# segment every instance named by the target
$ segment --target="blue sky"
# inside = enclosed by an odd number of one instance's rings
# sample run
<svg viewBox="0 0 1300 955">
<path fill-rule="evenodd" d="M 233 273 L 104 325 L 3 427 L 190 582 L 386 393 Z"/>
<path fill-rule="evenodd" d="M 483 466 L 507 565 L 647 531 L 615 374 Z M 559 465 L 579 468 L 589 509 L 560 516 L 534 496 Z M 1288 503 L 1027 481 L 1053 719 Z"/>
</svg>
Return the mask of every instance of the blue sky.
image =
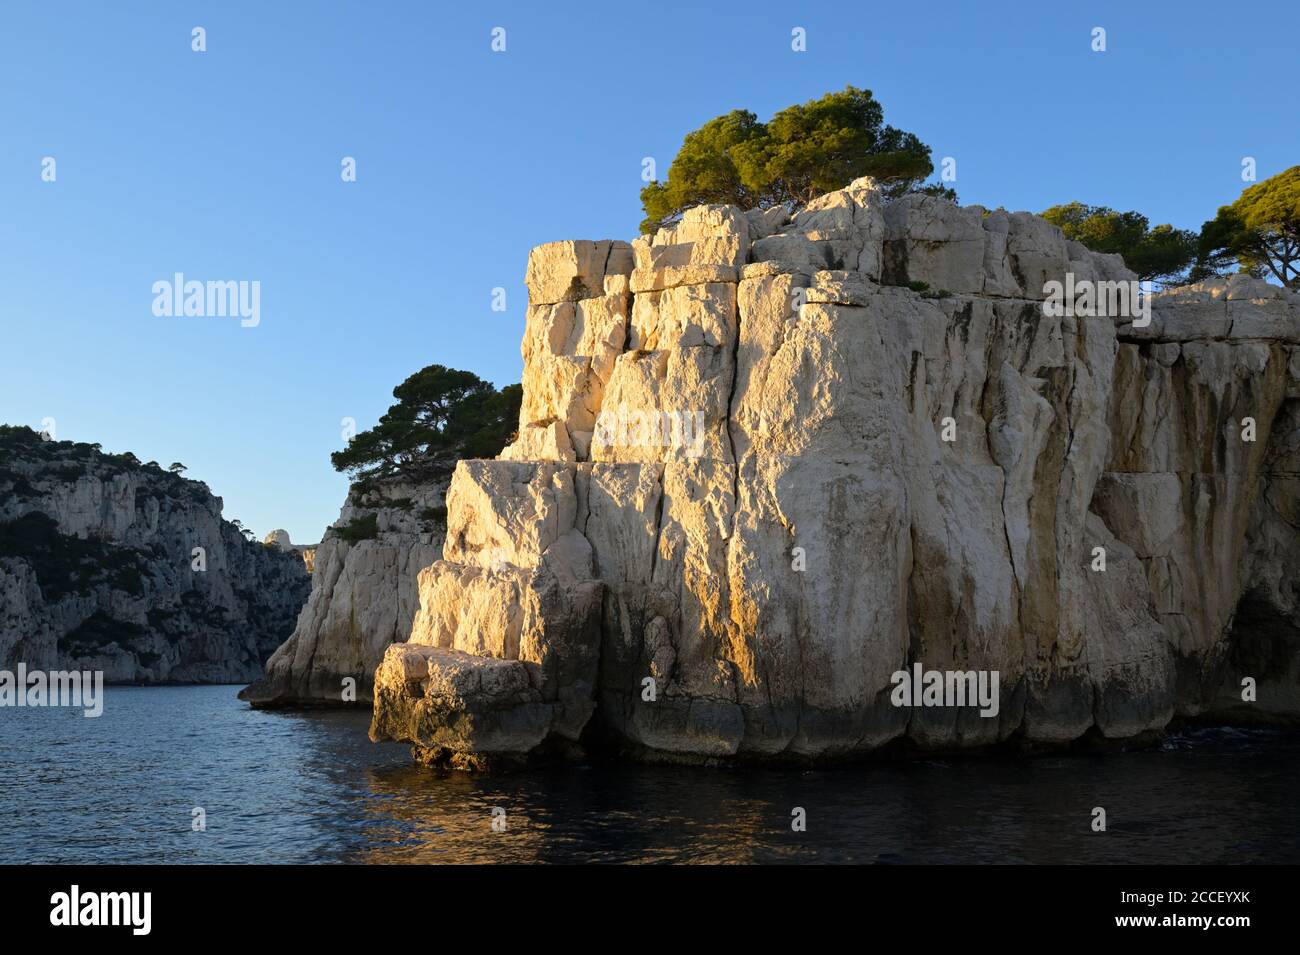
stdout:
<svg viewBox="0 0 1300 955">
<path fill-rule="evenodd" d="M 0 421 L 33 425 L 54 417 L 59 438 L 92 441 L 166 464 L 179 459 L 225 499 L 225 513 L 263 534 L 276 526 L 309 543 L 337 516 L 347 482 L 328 465 L 346 416 L 366 428 L 387 408 L 395 384 L 430 362 L 468 369 L 500 385 L 519 380 L 527 249 L 546 240 L 635 236 L 642 157 L 653 156 L 664 174 L 684 133 L 732 107 L 771 113 L 850 83 L 874 91 L 890 123 L 915 132 L 940 156 L 954 156 L 961 202 L 1034 210 L 1073 199 L 1138 211 L 1192 229 L 1241 192 L 1241 158 L 1255 156 L 1260 180 L 1300 161 L 1294 90 L 1300 9 L 1291 1 L 1228 7 L 1215 3 L 644 4 L 223 3 L 70 3 L 5 0 L 0 18 Z M 237 319 L 155 317 L 152 284 L 179 272 L 196 279 L 260 281 L 261 324 L 243 329 Z M 356 157 L 358 182 L 340 180 L 342 157 Z M 207 53 L 191 51 L 192 27 L 207 29 Z M 1107 29 L 1107 52 L 1091 52 L 1092 27 Z M 494 26 L 506 28 L 506 53 L 489 49 Z M 791 51 L 792 28 L 807 30 L 807 52 Z M 495 286 L 507 289 L 507 312 L 490 310 Z M 44 156 L 55 157 L 57 181 L 41 181 Z"/>
</svg>

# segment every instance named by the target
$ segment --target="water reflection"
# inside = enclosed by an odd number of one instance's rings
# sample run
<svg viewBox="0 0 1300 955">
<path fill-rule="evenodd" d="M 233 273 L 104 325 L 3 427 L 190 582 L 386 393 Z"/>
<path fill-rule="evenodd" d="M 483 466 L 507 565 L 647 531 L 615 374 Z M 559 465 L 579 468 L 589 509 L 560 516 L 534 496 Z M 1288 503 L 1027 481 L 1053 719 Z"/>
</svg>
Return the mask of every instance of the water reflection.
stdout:
<svg viewBox="0 0 1300 955">
<path fill-rule="evenodd" d="M 1207 733 L 1177 749 L 1106 757 L 1023 760 L 967 759 L 808 772 L 646 767 L 589 767 L 483 778 L 402 767 L 371 770 L 367 776 L 375 822 L 357 862 L 841 862 L 874 863 L 945 862 L 981 863 L 1274 862 L 1297 859 L 1298 815 L 1291 792 L 1297 777 L 1296 744 L 1264 734 L 1230 742 Z M 1093 806 L 1107 808 L 1108 832 L 1095 834 L 1091 828 Z M 490 814 L 495 805 L 507 809 L 508 831 L 493 833 Z M 792 808 L 807 810 L 807 832 L 791 832 Z"/>
<path fill-rule="evenodd" d="M 633 766 L 579 766 L 496 775 L 432 772 L 413 765 L 404 746 L 368 742 L 365 713 L 271 713 L 248 710 L 229 687 L 109 689 L 104 717 L 93 721 L 59 710 L 0 710 L 0 811 L 10 824 L 0 828 L 0 850 L 10 861 L 475 863 L 494 862 L 853 862 L 858 863 L 977 862 L 1294 862 L 1300 860 L 1300 820 L 1294 796 L 1300 785 L 1300 739 L 1266 732 L 1210 731 L 1170 739 L 1158 750 L 1102 757 L 938 759 L 815 771 Z M 1108 832 L 1090 831 L 1094 806 L 1107 810 Z M 207 830 L 192 831 L 190 810 L 199 805 L 207 815 Z M 806 810 L 807 831 L 791 832 L 791 810 Z M 506 831 L 493 832 L 492 810 L 506 810 Z"/>
</svg>

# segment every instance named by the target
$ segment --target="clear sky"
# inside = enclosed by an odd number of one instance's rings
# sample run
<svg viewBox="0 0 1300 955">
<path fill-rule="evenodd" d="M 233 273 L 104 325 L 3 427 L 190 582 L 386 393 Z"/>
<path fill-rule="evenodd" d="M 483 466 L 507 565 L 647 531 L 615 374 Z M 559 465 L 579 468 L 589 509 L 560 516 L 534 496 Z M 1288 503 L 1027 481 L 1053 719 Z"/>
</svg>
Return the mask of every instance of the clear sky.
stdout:
<svg viewBox="0 0 1300 955">
<path fill-rule="evenodd" d="M 168 464 L 178 459 L 225 500 L 225 511 L 260 534 L 284 526 L 297 542 L 314 542 L 337 515 L 347 484 L 328 464 L 346 416 L 367 428 L 391 402 L 391 387 L 429 362 L 471 370 L 501 386 L 518 380 L 526 295 L 522 280 L 530 246 L 562 238 L 632 238 L 638 229 L 642 157 L 655 157 L 662 176 L 684 134 L 715 115 L 743 106 L 766 120 L 775 110 L 851 84 L 873 90 L 891 124 L 916 132 L 940 157 L 955 157 L 961 202 L 1037 211 L 1068 199 L 1140 210 L 1156 221 L 1194 229 L 1242 190 L 1241 158 L 1255 157 L 1260 180 L 1300 161 L 1294 78 L 1300 47 L 1300 7 L 1291 0 L 1234 5 L 1192 2 L 669 3 L 161 2 L 3 1 L 0 28 L 0 421 L 34 425 L 53 417 L 58 435 Z M 237 319 L 155 317 L 152 286 L 179 271 L 189 279 L 261 282 L 260 325 L 245 329 Z M 342 157 L 356 158 L 357 182 L 341 181 Z M 191 50 L 192 27 L 205 27 L 207 52 Z M 507 289 L 507 312 L 490 310 L 495 286 Z M 506 52 L 491 51 L 491 30 L 506 28 Z M 1107 52 L 1093 53 L 1091 30 L 1105 28 Z M 807 51 L 791 50 L 793 28 L 806 29 Z M 55 158 L 55 182 L 41 180 L 45 156 Z"/>
</svg>

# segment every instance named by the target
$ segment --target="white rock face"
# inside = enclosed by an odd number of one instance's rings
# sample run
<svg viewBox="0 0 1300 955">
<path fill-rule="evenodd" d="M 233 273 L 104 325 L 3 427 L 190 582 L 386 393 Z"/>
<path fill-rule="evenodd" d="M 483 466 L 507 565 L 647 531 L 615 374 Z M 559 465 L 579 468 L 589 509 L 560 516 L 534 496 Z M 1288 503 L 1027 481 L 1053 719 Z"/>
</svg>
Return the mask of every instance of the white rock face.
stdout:
<svg viewBox="0 0 1300 955">
<path fill-rule="evenodd" d="M 531 255 L 520 437 L 497 461 L 462 461 L 452 482 L 444 558 L 422 573 L 411 641 L 390 649 L 376 679 L 373 737 L 409 740 L 422 760 L 465 765 L 567 745 L 589 733 L 647 758 L 845 758 L 903 738 L 925 748 L 1146 738 L 1179 714 L 1225 713 L 1239 719 L 1300 720 L 1300 540 L 1300 296 L 1247 278 L 1220 279 L 1156 296 L 1150 325 L 1124 316 L 1052 315 L 1044 305 L 1049 281 L 1133 281 L 1119 257 L 1094 254 L 1034 215 L 968 208 L 923 195 L 888 202 L 864 179 L 797 212 L 701 207 L 616 258 L 617 243 L 549 243 Z M 920 664 L 925 670 L 998 672 L 997 716 L 966 706 L 896 707 L 892 675 Z M 1267 705 L 1240 701 L 1241 677 L 1255 676 Z"/>
<path fill-rule="evenodd" d="M 12 670 L 20 661 L 33 670 L 100 670 L 108 683 L 239 683 L 255 677 L 272 651 L 290 631 L 309 589 L 307 570 L 297 557 L 246 539 L 233 523 L 221 519 L 222 502 L 204 485 L 141 463 L 131 457 L 104 454 L 88 444 L 43 441 L 27 429 L 0 428 L 0 669 Z"/>
<path fill-rule="evenodd" d="M 267 534 L 263 540 L 263 544 L 274 546 L 281 550 L 293 550 L 294 546 L 287 531 L 283 529 L 275 529 Z"/>
</svg>

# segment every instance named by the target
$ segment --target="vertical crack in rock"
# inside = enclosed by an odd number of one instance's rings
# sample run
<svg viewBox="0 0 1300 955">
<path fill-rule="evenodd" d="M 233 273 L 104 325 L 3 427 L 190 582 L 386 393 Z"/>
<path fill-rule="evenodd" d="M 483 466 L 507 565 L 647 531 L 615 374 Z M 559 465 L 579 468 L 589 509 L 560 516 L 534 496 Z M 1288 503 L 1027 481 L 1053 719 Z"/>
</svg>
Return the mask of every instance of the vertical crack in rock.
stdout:
<svg viewBox="0 0 1300 955">
<path fill-rule="evenodd" d="M 739 380 L 739 353 L 744 317 L 739 294 L 739 283 L 736 283 L 735 308 L 734 314 L 736 327 L 731 349 L 731 379 L 726 407 L 726 416 L 724 427 L 727 436 L 732 472 L 732 498 L 733 502 L 732 529 L 729 539 L 734 539 L 735 522 L 738 516 L 739 500 L 739 460 L 737 456 L 734 437 L 732 433 L 733 411 Z"/>
</svg>

